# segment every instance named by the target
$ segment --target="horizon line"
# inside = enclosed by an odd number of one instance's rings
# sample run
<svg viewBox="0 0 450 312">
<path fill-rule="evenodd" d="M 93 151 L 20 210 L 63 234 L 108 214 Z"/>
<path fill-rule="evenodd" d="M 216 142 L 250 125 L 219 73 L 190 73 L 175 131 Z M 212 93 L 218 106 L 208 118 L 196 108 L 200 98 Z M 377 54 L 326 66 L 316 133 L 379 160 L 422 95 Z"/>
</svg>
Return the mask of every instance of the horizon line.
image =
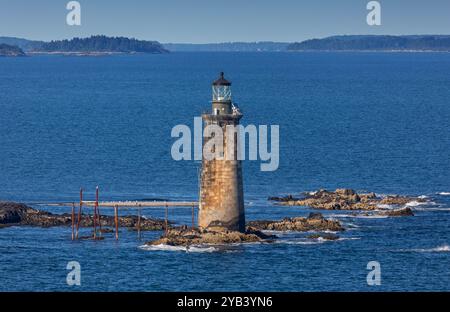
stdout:
<svg viewBox="0 0 450 312">
<path fill-rule="evenodd" d="M 206 42 L 165 42 L 155 39 L 143 39 L 132 36 L 116 35 L 94 34 L 83 36 L 76 36 L 59 39 L 44 40 L 38 39 L 29 39 L 25 37 L 10 35 L 0 35 L 0 37 L 7 38 L 11 38 L 32 41 L 48 42 L 53 41 L 71 40 L 75 38 L 81 38 L 79 39 L 89 38 L 95 36 L 118 37 L 140 40 L 141 41 L 156 41 L 163 45 L 166 44 L 204 45 L 225 44 L 231 44 L 242 43 L 246 44 L 253 43 L 277 43 L 282 44 L 297 43 L 309 40 L 319 39 L 323 39 L 331 37 L 346 36 L 389 36 L 397 37 L 416 36 L 450 36 L 450 34 L 336 34 L 318 37 L 312 37 L 307 39 L 290 41 L 264 40 L 235 41 L 228 41 Z"/>
</svg>

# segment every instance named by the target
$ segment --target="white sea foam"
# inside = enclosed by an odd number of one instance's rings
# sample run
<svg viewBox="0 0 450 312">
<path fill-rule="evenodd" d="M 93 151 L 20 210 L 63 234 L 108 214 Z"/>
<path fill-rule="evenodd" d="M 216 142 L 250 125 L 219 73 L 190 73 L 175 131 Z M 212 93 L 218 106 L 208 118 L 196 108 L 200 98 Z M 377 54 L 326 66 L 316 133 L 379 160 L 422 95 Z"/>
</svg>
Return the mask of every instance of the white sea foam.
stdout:
<svg viewBox="0 0 450 312">
<path fill-rule="evenodd" d="M 417 211 L 450 211 L 450 208 L 448 207 L 432 207 L 434 208 L 427 207 L 429 208 L 425 207 L 415 207 L 414 210 Z"/>
<path fill-rule="evenodd" d="M 319 238 L 309 239 L 302 238 L 300 239 L 280 240 L 276 240 L 275 243 L 279 244 L 300 245 L 307 245 L 322 244 L 322 243 L 342 241 L 349 240 L 357 240 L 361 238 L 359 237 L 342 237 L 335 240 L 326 239 L 322 237 L 317 237 Z"/>
<path fill-rule="evenodd" d="M 347 222 L 345 222 L 344 225 L 348 231 L 349 230 L 359 228 L 361 227 L 353 223 Z"/>
<path fill-rule="evenodd" d="M 417 198 L 424 199 L 428 198 L 430 197 L 426 195 L 422 195 Z"/>
<path fill-rule="evenodd" d="M 439 192 L 438 194 L 442 196 L 450 196 L 450 192 Z"/>
<path fill-rule="evenodd" d="M 431 249 L 432 251 L 437 252 L 450 252 L 450 246 L 448 245 L 445 245 Z"/>
<path fill-rule="evenodd" d="M 384 198 L 390 196 L 396 196 L 393 194 L 389 194 L 379 193 L 375 193 L 376 197 Z"/>
<path fill-rule="evenodd" d="M 359 214 L 355 215 L 351 214 L 337 214 L 333 215 L 329 215 L 338 218 L 354 218 L 371 219 L 381 219 L 388 218 L 388 216 L 382 215 L 365 215 Z"/>
<path fill-rule="evenodd" d="M 426 202 L 420 202 L 416 201 L 412 201 L 407 203 L 406 202 L 405 207 L 415 207 L 428 204 L 430 203 Z"/>
<path fill-rule="evenodd" d="M 359 216 L 355 216 L 355 218 L 372 219 L 382 219 L 390 217 L 386 215 L 357 215 Z"/>
<path fill-rule="evenodd" d="M 330 214 L 328 215 L 327 216 L 327 217 L 338 218 L 353 218 L 356 216 L 352 214 Z"/>
<path fill-rule="evenodd" d="M 378 204 L 377 207 L 381 209 L 394 209 L 395 207 L 393 205 L 385 204 Z"/>
<path fill-rule="evenodd" d="M 400 251 L 417 252 L 427 252 L 425 253 L 434 252 L 450 252 L 450 246 L 448 245 L 444 245 L 433 248 L 425 249 L 416 249 L 402 250 Z"/>
<path fill-rule="evenodd" d="M 316 239 L 314 240 L 279 240 L 275 241 L 275 243 L 280 244 L 299 245 L 311 245 L 324 243 L 327 240 L 321 239 L 322 240 Z"/>
<path fill-rule="evenodd" d="M 316 231 L 314 232 L 319 232 L 333 234 L 337 234 L 338 232 L 339 231 L 325 230 L 323 231 Z"/>
<path fill-rule="evenodd" d="M 143 245 L 138 247 L 144 250 L 155 251 L 174 251 L 195 252 L 214 252 L 220 250 L 216 248 L 211 246 L 188 246 L 190 247 L 182 246 L 173 246 L 164 244 L 161 244 L 157 245 Z"/>
</svg>

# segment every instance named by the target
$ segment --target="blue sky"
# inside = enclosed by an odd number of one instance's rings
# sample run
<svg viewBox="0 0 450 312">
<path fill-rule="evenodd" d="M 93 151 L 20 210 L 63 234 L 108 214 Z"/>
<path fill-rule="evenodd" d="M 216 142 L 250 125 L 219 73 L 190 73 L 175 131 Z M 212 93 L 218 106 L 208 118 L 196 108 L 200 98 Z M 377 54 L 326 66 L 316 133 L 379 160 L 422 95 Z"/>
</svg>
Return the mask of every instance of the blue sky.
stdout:
<svg viewBox="0 0 450 312">
<path fill-rule="evenodd" d="M 310 38 L 341 34 L 450 34 L 450 0 L 379 0 L 382 7 L 382 26 L 368 26 L 366 20 L 368 0 L 221 0 L 79 0 L 82 10 L 82 26 L 67 26 L 66 21 L 66 5 L 69 0 L 0 0 L 0 36 L 13 36 L 43 40 L 70 38 L 77 36 L 82 37 L 98 34 L 132 37 L 163 42 L 191 42 L 196 43 L 238 41 L 299 41 Z"/>
</svg>

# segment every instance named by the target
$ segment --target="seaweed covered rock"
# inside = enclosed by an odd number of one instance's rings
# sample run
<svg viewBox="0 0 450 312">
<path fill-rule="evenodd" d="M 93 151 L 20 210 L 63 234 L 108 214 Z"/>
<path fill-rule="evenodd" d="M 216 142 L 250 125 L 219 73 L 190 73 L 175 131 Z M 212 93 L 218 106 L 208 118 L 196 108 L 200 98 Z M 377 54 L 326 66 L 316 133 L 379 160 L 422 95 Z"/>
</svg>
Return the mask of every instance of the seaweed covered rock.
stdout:
<svg viewBox="0 0 450 312">
<path fill-rule="evenodd" d="M 379 210 L 381 205 L 391 205 L 398 206 L 403 205 L 411 201 L 423 202 L 424 200 L 420 198 L 409 197 L 405 196 L 393 196 L 377 197 L 375 193 L 358 193 L 351 189 L 337 189 L 333 192 L 322 189 L 315 192 L 307 193 L 303 199 L 296 199 L 292 197 L 276 198 L 278 197 L 270 197 L 270 199 L 276 201 L 281 205 L 298 206 L 308 206 L 316 209 L 335 210 Z"/>
<path fill-rule="evenodd" d="M 384 215 L 393 217 L 402 216 L 414 216 L 414 214 L 412 210 L 408 207 L 407 208 L 397 209 L 385 211 L 381 212 L 380 215 Z"/>
<path fill-rule="evenodd" d="M 148 245 L 159 245 L 161 244 L 175 246 L 204 245 L 222 245 L 239 243 L 260 242 L 274 238 L 275 236 L 267 235 L 253 228 L 247 228 L 246 232 L 242 233 L 237 231 L 219 231 L 207 230 L 191 229 L 186 227 L 170 228 L 161 238 L 145 243 Z"/>
<path fill-rule="evenodd" d="M 307 231 L 344 231 L 344 229 L 340 222 L 336 220 L 325 219 L 322 214 L 318 213 L 311 213 L 307 218 L 301 217 L 289 218 L 285 218 L 279 221 L 252 221 L 248 222 L 248 226 L 260 230 L 285 231 L 298 231 L 302 232 Z"/>
</svg>

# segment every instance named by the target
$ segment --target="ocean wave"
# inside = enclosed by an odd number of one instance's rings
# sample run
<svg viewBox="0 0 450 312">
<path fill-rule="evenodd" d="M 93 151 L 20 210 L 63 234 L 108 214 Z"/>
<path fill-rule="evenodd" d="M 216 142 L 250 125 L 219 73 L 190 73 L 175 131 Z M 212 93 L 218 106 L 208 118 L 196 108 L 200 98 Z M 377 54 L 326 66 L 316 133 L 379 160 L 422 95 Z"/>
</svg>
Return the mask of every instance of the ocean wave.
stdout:
<svg viewBox="0 0 450 312">
<path fill-rule="evenodd" d="M 411 201 L 407 203 L 406 202 L 405 207 L 416 207 L 418 206 L 430 204 L 430 202 L 421 202 L 415 201 Z"/>
<path fill-rule="evenodd" d="M 427 207 L 429 208 L 425 207 L 416 207 L 415 206 L 414 211 L 450 211 L 450 208 L 448 207 L 432 207 L 434 208 Z"/>
<path fill-rule="evenodd" d="M 392 205 L 386 204 L 378 204 L 377 207 L 381 209 L 394 209 L 396 208 Z"/>
<path fill-rule="evenodd" d="M 338 241 L 353 240 L 358 240 L 362 238 L 360 237 L 343 237 L 336 240 L 338 240 Z"/>
<path fill-rule="evenodd" d="M 390 217 L 386 215 L 357 215 L 359 216 L 355 216 L 355 218 L 372 219 L 382 219 Z"/>
<path fill-rule="evenodd" d="M 399 251 L 414 252 L 422 252 L 426 253 L 433 252 L 450 252 L 450 246 L 446 244 L 446 245 L 439 246 L 434 248 L 424 249 L 411 249 L 401 250 Z"/>
<path fill-rule="evenodd" d="M 275 243 L 280 244 L 298 245 L 310 245 L 319 244 L 325 242 L 325 240 L 304 240 L 286 240 L 282 241 L 275 241 Z"/>
<path fill-rule="evenodd" d="M 436 194 L 443 196 L 450 196 L 450 192 L 439 192 Z"/>
<path fill-rule="evenodd" d="M 310 245 L 321 244 L 332 240 L 327 240 L 322 238 L 312 239 L 300 238 L 302 239 L 285 239 L 275 240 L 274 243 L 279 244 L 298 245 Z"/>
<path fill-rule="evenodd" d="M 299 231 L 285 230 L 287 231 L 269 230 L 262 230 L 262 232 L 268 235 L 275 235 L 280 237 L 281 236 L 289 236 L 298 235 Z"/>
<path fill-rule="evenodd" d="M 349 214 L 330 214 L 328 215 L 327 216 L 327 217 L 334 218 L 353 218 L 357 215 Z"/>
<path fill-rule="evenodd" d="M 345 229 L 350 230 L 360 228 L 360 226 L 353 223 L 348 222 L 344 222 L 343 225 L 347 228 Z"/>
<path fill-rule="evenodd" d="M 379 193 L 375 193 L 376 197 L 384 198 L 392 196 L 396 196 L 399 194 L 391 194 Z"/>
<path fill-rule="evenodd" d="M 325 230 L 321 231 L 311 231 L 314 232 L 318 232 L 331 234 L 335 234 L 339 233 L 339 231 Z"/>
<path fill-rule="evenodd" d="M 195 252 L 214 252 L 219 251 L 219 249 L 211 246 L 191 246 L 185 247 L 187 246 L 173 246 L 164 244 L 161 244 L 157 245 L 143 245 L 138 247 L 141 249 L 151 251 L 174 251 Z"/>
<path fill-rule="evenodd" d="M 387 218 L 390 216 L 382 215 L 363 215 L 343 214 L 334 214 L 328 216 L 332 216 L 336 218 L 353 218 L 370 219 L 382 219 Z"/>
<path fill-rule="evenodd" d="M 301 238 L 303 239 L 280 240 L 276 240 L 274 243 L 280 244 L 299 245 L 307 245 L 322 244 L 324 243 L 351 240 L 358 240 L 362 238 L 358 237 L 342 237 L 335 240 L 326 239 L 321 237 L 317 237 L 319 238 L 310 239 Z"/>
</svg>

